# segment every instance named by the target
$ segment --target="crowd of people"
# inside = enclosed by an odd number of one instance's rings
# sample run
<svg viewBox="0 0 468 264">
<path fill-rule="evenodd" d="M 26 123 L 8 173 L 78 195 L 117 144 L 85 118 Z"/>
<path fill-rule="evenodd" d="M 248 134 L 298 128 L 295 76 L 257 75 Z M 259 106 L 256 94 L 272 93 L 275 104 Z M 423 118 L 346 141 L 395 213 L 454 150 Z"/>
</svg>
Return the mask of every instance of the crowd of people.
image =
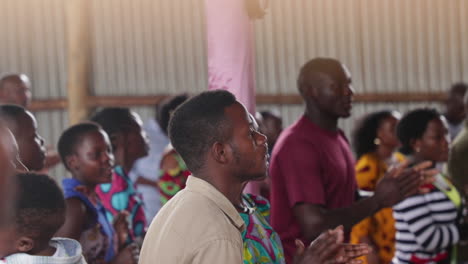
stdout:
<svg viewBox="0 0 468 264">
<path fill-rule="evenodd" d="M 31 82 L 24 74 L 8 74 L 0 77 L 0 160 L 3 170 L 1 176 L 0 263 L 87 263 L 94 264 L 207 263 L 246 264 L 269 263 L 280 264 L 289 263 L 463 263 L 468 231 L 465 198 L 468 193 L 468 182 L 464 175 L 468 150 L 468 135 L 464 121 L 468 107 L 467 84 L 456 83 L 449 92 L 445 114 L 431 108 L 418 108 L 402 114 L 391 109 L 366 114 L 357 121 L 350 142 L 338 125 L 338 121 L 351 115 L 354 91 L 350 72 L 342 62 L 328 58 L 316 58 L 305 63 L 298 74 L 297 88 L 304 101 L 304 114 L 284 130 L 281 116 L 273 110 L 250 114 L 232 93 L 223 90 L 209 91 L 191 96 L 183 94 L 169 98 L 156 107 L 155 116 L 144 124 L 136 113 L 127 108 L 109 107 L 97 110 L 88 119 L 64 130 L 57 144 L 57 153 L 72 178 L 66 178 L 59 184 L 43 172 L 54 155 L 36 130 L 40 125 L 28 108 L 31 97 Z M 245 193 L 245 186 L 254 180 L 261 186 L 258 193 Z"/>
</svg>

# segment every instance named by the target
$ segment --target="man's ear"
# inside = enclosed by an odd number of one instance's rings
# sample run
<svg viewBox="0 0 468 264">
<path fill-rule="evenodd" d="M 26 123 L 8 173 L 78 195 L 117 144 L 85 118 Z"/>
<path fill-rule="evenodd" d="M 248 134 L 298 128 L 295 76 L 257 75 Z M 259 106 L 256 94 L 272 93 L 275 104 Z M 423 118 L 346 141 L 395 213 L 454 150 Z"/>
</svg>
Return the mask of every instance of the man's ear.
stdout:
<svg viewBox="0 0 468 264">
<path fill-rule="evenodd" d="M 19 238 L 16 243 L 16 247 L 19 252 L 26 253 L 30 251 L 34 248 L 34 240 L 28 237 L 23 236 Z"/>
<path fill-rule="evenodd" d="M 220 143 L 221 142 L 216 142 L 212 145 L 211 150 L 211 154 L 214 160 L 221 164 L 226 164 L 229 162 L 232 151 L 228 144 Z"/>
</svg>

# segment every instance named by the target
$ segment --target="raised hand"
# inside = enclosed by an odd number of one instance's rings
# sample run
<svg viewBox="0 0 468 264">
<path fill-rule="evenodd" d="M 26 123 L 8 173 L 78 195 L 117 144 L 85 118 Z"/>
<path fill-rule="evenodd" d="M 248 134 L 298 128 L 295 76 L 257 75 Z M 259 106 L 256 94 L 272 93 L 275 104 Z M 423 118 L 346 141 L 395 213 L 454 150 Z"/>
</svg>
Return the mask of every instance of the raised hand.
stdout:
<svg viewBox="0 0 468 264">
<path fill-rule="evenodd" d="M 344 234 L 343 227 L 339 226 L 333 230 L 329 230 L 323 233 L 306 248 L 301 240 L 296 240 L 297 251 L 294 260 L 294 264 L 330 264 L 341 263 L 358 264 L 362 262 L 356 258 L 370 253 L 371 249 L 367 245 L 363 244 L 354 245 L 350 244 L 344 244 Z"/>
<path fill-rule="evenodd" d="M 123 246 L 127 240 L 127 239 L 129 235 L 129 224 L 126 218 L 130 215 L 127 211 L 123 211 L 118 213 L 114 219 L 114 223 L 113 224 L 118 240 L 119 248 Z"/>
<path fill-rule="evenodd" d="M 436 170 L 428 169 L 432 166 L 432 162 L 423 162 L 411 168 L 408 168 L 408 163 L 404 163 L 398 166 L 391 168 L 377 185 L 375 193 L 379 203 L 382 208 L 391 207 L 409 196 L 424 192 L 425 190 L 420 188 L 425 184 L 429 183 L 433 180 L 433 176 L 437 174 Z"/>
<path fill-rule="evenodd" d="M 132 243 L 120 251 L 110 264 L 138 264 L 139 250 L 136 244 Z"/>
</svg>

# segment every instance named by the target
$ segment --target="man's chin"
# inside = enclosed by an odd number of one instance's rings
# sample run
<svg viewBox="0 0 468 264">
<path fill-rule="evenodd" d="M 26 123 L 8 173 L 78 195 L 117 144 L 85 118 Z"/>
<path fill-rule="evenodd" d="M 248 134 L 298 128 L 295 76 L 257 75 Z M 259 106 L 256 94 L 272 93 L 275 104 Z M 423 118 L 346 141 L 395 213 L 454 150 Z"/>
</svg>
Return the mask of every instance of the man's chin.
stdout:
<svg viewBox="0 0 468 264">
<path fill-rule="evenodd" d="M 267 172 L 265 172 L 260 174 L 254 175 L 253 174 L 250 180 L 251 181 L 261 181 L 265 179 L 266 179 L 267 175 Z"/>
</svg>

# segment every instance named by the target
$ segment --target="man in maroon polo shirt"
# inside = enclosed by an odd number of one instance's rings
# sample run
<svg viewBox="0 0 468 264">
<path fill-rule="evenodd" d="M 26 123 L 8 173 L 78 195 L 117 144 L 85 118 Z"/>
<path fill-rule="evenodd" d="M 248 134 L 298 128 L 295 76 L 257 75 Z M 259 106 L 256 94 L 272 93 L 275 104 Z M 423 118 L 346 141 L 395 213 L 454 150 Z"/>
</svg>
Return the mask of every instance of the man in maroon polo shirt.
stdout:
<svg viewBox="0 0 468 264">
<path fill-rule="evenodd" d="M 299 237 L 307 244 L 325 230 L 343 224 L 348 233 L 353 225 L 382 208 L 389 207 L 415 191 L 421 182 L 421 176 L 416 173 L 399 177 L 387 175 L 377 187 L 374 196 L 355 203 L 357 190 L 354 167 L 355 162 L 347 140 L 337 125 L 338 118 L 349 118 L 352 104 L 353 91 L 350 74 L 345 66 L 335 59 L 317 58 L 306 63 L 301 69 L 297 84 L 306 106 L 304 115 L 284 131 L 278 140 L 272 153 L 270 173 L 272 183 L 271 196 L 271 219 L 273 228 L 279 233 L 284 246 L 287 263 L 291 263 L 295 247 L 294 240 Z"/>
</svg>

